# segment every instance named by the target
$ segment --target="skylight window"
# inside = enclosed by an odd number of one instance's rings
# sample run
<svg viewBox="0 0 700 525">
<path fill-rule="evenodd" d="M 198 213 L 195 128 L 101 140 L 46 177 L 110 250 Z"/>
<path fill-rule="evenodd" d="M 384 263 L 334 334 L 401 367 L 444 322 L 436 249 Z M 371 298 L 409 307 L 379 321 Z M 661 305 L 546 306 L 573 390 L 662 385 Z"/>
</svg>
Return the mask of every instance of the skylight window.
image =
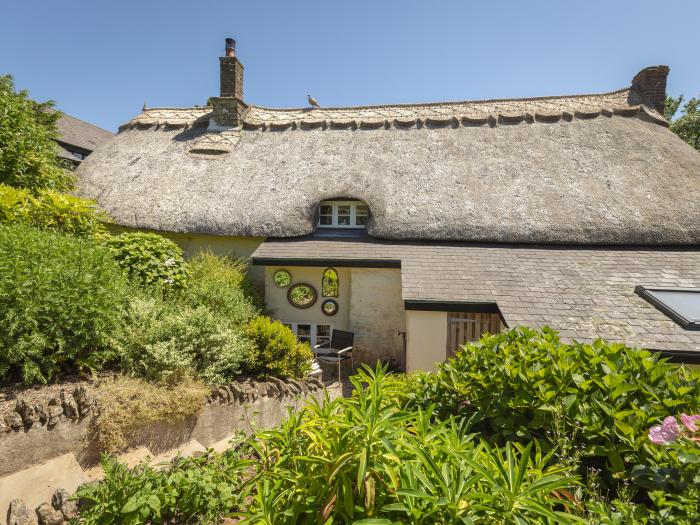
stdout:
<svg viewBox="0 0 700 525">
<path fill-rule="evenodd" d="M 318 226 L 324 228 L 365 228 L 369 215 L 369 209 L 367 205 L 360 201 L 323 201 L 320 205 Z"/>
<path fill-rule="evenodd" d="M 669 288 L 637 286 L 635 292 L 686 330 L 700 330 L 700 288 Z"/>
</svg>

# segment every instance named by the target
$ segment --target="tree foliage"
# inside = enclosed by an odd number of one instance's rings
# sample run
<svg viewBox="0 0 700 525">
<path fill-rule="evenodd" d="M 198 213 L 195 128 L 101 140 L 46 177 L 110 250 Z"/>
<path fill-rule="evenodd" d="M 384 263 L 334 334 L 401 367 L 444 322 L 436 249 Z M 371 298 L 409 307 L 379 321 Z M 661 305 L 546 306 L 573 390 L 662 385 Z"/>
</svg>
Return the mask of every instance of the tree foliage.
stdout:
<svg viewBox="0 0 700 525">
<path fill-rule="evenodd" d="M 56 124 L 62 113 L 53 110 L 53 102 L 38 103 L 30 99 L 26 90 L 16 91 L 11 75 L 0 76 L 0 183 L 16 187 L 29 189 L 34 192 L 41 189 L 52 189 L 58 191 L 66 191 L 72 187 L 74 179 L 71 173 L 63 167 L 58 155 L 55 140 L 57 136 Z"/>
<path fill-rule="evenodd" d="M 21 224 L 46 230 L 51 230 L 76 236 L 98 238 L 108 234 L 104 224 L 108 217 L 92 201 L 51 190 L 41 190 L 35 193 L 25 189 L 0 184 L 0 225 Z"/>
<path fill-rule="evenodd" d="M 696 150 L 700 151 L 700 96 L 691 98 L 683 105 L 684 95 L 677 97 L 667 97 L 665 105 L 664 115 L 671 123 L 671 130 Z M 682 105 L 681 115 L 674 120 L 674 117 L 678 112 Z"/>
</svg>

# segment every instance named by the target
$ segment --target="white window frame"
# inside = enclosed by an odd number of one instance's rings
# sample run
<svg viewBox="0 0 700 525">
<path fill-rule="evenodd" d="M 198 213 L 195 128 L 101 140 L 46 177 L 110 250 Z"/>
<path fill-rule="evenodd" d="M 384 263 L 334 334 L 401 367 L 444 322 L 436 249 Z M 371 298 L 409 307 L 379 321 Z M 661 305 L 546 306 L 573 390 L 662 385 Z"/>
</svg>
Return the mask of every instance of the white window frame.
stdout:
<svg viewBox="0 0 700 525">
<path fill-rule="evenodd" d="M 332 223 L 328 225 L 321 224 L 321 215 L 319 212 L 319 217 L 317 225 L 320 228 L 334 228 L 357 229 L 362 229 L 366 228 L 366 225 L 357 225 L 357 206 L 366 206 L 368 210 L 367 217 L 369 217 L 369 209 L 365 203 L 361 201 L 349 200 L 347 201 L 322 201 L 319 206 L 332 206 Z M 338 206 L 350 206 L 350 225 L 338 225 Z"/>
<path fill-rule="evenodd" d="M 311 328 L 310 333 L 310 343 L 312 350 L 317 343 L 317 328 L 319 325 L 324 326 L 330 326 L 330 333 L 328 337 L 329 348 L 332 337 L 334 327 L 333 323 L 306 321 L 296 321 L 292 322 L 288 321 L 280 321 L 285 325 L 289 327 L 298 338 L 298 325 L 310 325 Z"/>
</svg>

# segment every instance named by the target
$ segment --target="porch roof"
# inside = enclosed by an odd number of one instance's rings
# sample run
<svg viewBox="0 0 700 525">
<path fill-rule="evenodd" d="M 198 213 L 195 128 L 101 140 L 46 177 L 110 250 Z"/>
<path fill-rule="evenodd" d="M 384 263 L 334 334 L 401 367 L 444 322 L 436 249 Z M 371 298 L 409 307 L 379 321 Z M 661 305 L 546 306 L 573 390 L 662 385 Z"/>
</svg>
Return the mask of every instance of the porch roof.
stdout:
<svg viewBox="0 0 700 525">
<path fill-rule="evenodd" d="M 267 240 L 252 255 L 254 264 L 282 266 L 352 266 L 387 267 L 390 260 L 401 269 L 403 300 L 412 303 L 496 303 L 509 327 L 524 325 L 535 327 L 547 325 L 558 330 L 564 340 L 590 341 L 598 337 L 656 350 L 700 351 L 700 331 L 685 330 L 633 292 L 637 285 L 658 286 L 700 287 L 700 248 L 683 248 L 535 246 L 457 243 L 430 243 L 385 241 L 364 237 L 335 239 L 329 238 L 304 237 L 286 240 Z"/>
</svg>

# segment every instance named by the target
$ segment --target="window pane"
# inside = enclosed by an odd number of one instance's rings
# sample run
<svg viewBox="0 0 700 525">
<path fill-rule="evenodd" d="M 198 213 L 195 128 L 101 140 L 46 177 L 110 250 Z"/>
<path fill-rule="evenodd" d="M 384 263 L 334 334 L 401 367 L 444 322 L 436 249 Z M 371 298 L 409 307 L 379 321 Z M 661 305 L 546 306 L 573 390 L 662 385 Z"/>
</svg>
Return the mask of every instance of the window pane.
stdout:
<svg viewBox="0 0 700 525">
<path fill-rule="evenodd" d="M 351 205 L 338 205 L 337 211 L 338 221 L 338 225 L 351 225 Z"/>
<path fill-rule="evenodd" d="M 360 204 L 356 206 L 356 210 L 355 217 L 356 217 L 355 224 L 357 226 L 364 226 L 367 224 L 367 220 L 369 213 L 368 206 Z"/>
<path fill-rule="evenodd" d="M 331 329 L 330 325 L 317 325 L 317 335 L 320 336 L 325 336 L 330 337 L 331 333 Z"/>
<path fill-rule="evenodd" d="M 316 344 L 316 345 L 320 345 L 321 348 L 330 348 L 330 338 L 326 337 L 317 337 Z"/>
<path fill-rule="evenodd" d="M 321 205 L 320 208 L 319 225 L 332 225 L 332 205 Z"/>
<path fill-rule="evenodd" d="M 700 290 L 697 292 L 686 291 L 658 290 L 649 290 L 650 294 L 656 297 L 667 306 L 681 315 L 689 321 L 700 322 Z"/>
<path fill-rule="evenodd" d="M 311 325 L 307 324 L 298 324 L 297 327 L 297 335 L 299 338 L 304 337 L 310 337 L 311 335 Z"/>
</svg>

